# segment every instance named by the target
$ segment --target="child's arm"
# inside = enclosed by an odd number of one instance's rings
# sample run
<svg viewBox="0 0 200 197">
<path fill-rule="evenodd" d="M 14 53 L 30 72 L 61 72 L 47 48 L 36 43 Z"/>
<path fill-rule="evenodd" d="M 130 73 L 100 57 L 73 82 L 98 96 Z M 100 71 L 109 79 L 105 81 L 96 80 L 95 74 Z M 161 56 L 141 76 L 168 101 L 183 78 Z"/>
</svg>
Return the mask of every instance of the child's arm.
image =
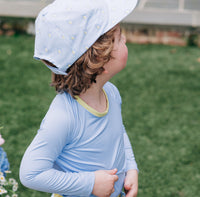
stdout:
<svg viewBox="0 0 200 197">
<path fill-rule="evenodd" d="M 114 185 L 118 178 L 116 169 L 110 170 L 101 170 L 93 172 L 86 172 L 76 173 L 64 172 L 53 169 L 52 163 L 54 159 L 47 155 L 50 155 L 50 151 L 53 151 L 51 147 L 47 145 L 48 143 L 43 141 L 38 134 L 29 147 L 24 156 L 20 169 L 20 177 L 21 181 L 25 186 L 35 190 L 51 193 L 58 193 L 62 195 L 75 196 L 90 196 L 91 193 L 99 197 L 109 197 L 114 191 Z M 56 140 L 56 138 L 53 139 Z"/>
<path fill-rule="evenodd" d="M 107 197 L 111 195 L 114 191 L 114 185 L 118 178 L 116 174 L 117 170 L 103 170 L 92 172 L 87 172 L 75 173 L 59 171 L 53 168 L 53 164 L 56 159 L 59 155 L 62 150 L 62 146 L 66 143 L 67 136 L 63 135 L 62 128 L 59 128 L 58 126 L 63 124 L 58 120 L 59 124 L 56 129 L 54 125 L 49 125 L 47 130 L 40 130 L 27 150 L 23 158 L 20 169 L 20 178 L 23 185 L 32 189 L 50 193 L 57 193 L 62 195 L 75 196 L 88 196 L 92 193 L 96 196 L 103 197 Z M 53 122 L 55 123 L 55 117 Z"/>
<path fill-rule="evenodd" d="M 63 122 L 57 119 L 55 125 L 55 118 L 51 120 L 53 124 L 51 124 L 46 128 L 41 129 L 36 136 L 26 151 L 22 160 L 20 168 L 20 180 L 25 186 L 35 190 L 51 193 L 57 193 L 61 195 L 78 196 L 88 196 L 91 194 L 93 187 L 95 178 L 95 174 L 92 172 L 85 172 L 77 173 L 65 172 L 57 170 L 53 168 L 54 162 L 60 154 L 65 143 L 67 143 L 69 136 L 65 135 L 66 131 L 62 129 Z M 66 124 L 65 128 L 69 129 Z"/>
<path fill-rule="evenodd" d="M 61 153 L 66 144 L 70 144 L 70 143 L 73 138 L 73 133 L 75 125 L 73 114 L 70 107 L 66 107 L 66 102 L 59 94 L 55 99 L 41 124 L 39 131 L 26 151 L 22 160 L 20 168 L 20 179 L 23 184 L 27 187 L 32 189 L 50 193 L 57 193 L 63 195 L 74 196 L 89 196 L 92 192 L 95 180 L 95 172 L 82 172 L 78 173 L 66 172 L 60 171 L 54 168 L 54 163 Z"/>
<path fill-rule="evenodd" d="M 125 148 L 126 164 L 126 171 L 133 169 L 137 170 L 139 172 L 135 158 L 132 148 L 129 138 L 125 130 L 125 127 L 124 130 L 124 144 Z"/>
<path fill-rule="evenodd" d="M 126 164 L 126 171 L 127 171 L 125 180 L 124 184 L 124 188 L 127 194 L 126 197 L 135 197 L 137 196 L 138 188 L 138 171 L 137 164 L 135 160 L 134 154 L 132 150 L 132 147 L 127 134 L 124 127 L 124 142 L 125 146 Z"/>
</svg>

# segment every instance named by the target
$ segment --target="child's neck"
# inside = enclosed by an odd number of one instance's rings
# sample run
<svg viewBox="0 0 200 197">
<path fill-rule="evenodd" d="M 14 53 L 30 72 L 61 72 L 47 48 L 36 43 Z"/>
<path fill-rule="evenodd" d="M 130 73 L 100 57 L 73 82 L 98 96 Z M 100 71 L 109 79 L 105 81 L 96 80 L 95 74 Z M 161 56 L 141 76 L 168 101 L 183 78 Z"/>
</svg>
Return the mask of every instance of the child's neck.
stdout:
<svg viewBox="0 0 200 197">
<path fill-rule="evenodd" d="M 101 113 L 106 111 L 107 107 L 107 101 L 106 96 L 103 90 L 103 86 L 98 84 L 99 83 L 93 83 L 90 88 L 86 90 L 86 92 L 80 94 L 82 95 L 78 96 L 88 105 L 97 111 Z"/>
</svg>

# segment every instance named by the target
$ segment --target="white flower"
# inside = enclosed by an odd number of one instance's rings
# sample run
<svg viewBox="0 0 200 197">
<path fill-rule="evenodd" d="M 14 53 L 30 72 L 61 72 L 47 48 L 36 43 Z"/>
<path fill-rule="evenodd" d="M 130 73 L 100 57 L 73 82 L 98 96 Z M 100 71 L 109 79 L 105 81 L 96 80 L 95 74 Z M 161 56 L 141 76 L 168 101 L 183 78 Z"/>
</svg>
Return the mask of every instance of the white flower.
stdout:
<svg viewBox="0 0 200 197">
<path fill-rule="evenodd" d="M 18 195 L 17 194 L 13 194 L 12 197 L 18 197 Z"/>
<path fill-rule="evenodd" d="M 8 195 L 4 196 L 7 197 L 11 197 Z"/>
<path fill-rule="evenodd" d="M 15 179 L 11 178 L 9 178 L 9 183 L 14 184 L 12 185 L 16 184 L 16 183 Z"/>
<path fill-rule="evenodd" d="M 3 183 L 7 180 L 5 178 L 2 174 L 0 177 L 0 182 Z"/>
<path fill-rule="evenodd" d="M 14 186 L 18 187 L 18 183 L 16 181 L 14 185 Z"/>
<path fill-rule="evenodd" d="M 8 193 L 7 192 L 7 190 L 3 189 L 5 188 L 0 188 L 0 194 Z"/>
<path fill-rule="evenodd" d="M 18 188 L 18 185 L 16 183 L 12 188 L 13 191 L 16 192 Z"/>
</svg>

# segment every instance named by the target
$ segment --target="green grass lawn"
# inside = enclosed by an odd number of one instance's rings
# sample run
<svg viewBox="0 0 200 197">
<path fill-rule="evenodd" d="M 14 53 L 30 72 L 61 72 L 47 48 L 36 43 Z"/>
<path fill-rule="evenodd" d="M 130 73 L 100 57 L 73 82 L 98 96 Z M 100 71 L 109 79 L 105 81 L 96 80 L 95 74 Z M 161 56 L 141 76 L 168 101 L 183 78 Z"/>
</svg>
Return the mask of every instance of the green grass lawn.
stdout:
<svg viewBox="0 0 200 197">
<path fill-rule="evenodd" d="M 200 185 L 200 72 L 200 49 L 198 48 L 184 47 L 186 48 L 155 45 L 140 45 L 128 44 L 129 52 L 129 58 L 127 66 L 123 71 L 111 80 L 120 90 L 123 101 L 122 109 L 124 122 L 131 141 L 140 171 L 139 178 L 139 197 L 198 197 Z M 34 42 L 33 37 L 23 36 L 16 37 L 0 37 L 0 126 L 5 127 L 1 132 L 6 141 L 3 147 L 7 152 L 11 167 L 13 177 L 19 181 L 18 174 L 19 167 L 22 155 L 36 133 L 42 119 L 55 95 L 54 89 L 49 86 L 51 78 L 51 73 L 46 67 L 32 58 L 33 54 Z M 19 184 L 19 197 L 46 197 L 51 195 L 39 192 L 37 192 L 26 188 Z"/>
</svg>

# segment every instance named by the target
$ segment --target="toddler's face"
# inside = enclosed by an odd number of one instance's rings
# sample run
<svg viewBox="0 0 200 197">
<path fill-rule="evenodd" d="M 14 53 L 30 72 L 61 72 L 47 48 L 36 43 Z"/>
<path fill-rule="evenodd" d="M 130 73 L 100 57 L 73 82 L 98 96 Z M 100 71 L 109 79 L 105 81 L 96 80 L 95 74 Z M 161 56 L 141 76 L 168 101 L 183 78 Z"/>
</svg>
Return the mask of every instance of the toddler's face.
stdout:
<svg viewBox="0 0 200 197">
<path fill-rule="evenodd" d="M 121 33 L 120 27 L 121 26 L 117 25 L 117 30 L 115 31 L 114 40 L 114 47 L 112 52 L 112 56 L 113 58 L 105 65 L 105 69 L 109 71 L 112 75 L 113 76 L 119 72 L 126 66 L 128 55 L 128 50 L 126 44 L 126 40 L 125 36 Z"/>
</svg>

